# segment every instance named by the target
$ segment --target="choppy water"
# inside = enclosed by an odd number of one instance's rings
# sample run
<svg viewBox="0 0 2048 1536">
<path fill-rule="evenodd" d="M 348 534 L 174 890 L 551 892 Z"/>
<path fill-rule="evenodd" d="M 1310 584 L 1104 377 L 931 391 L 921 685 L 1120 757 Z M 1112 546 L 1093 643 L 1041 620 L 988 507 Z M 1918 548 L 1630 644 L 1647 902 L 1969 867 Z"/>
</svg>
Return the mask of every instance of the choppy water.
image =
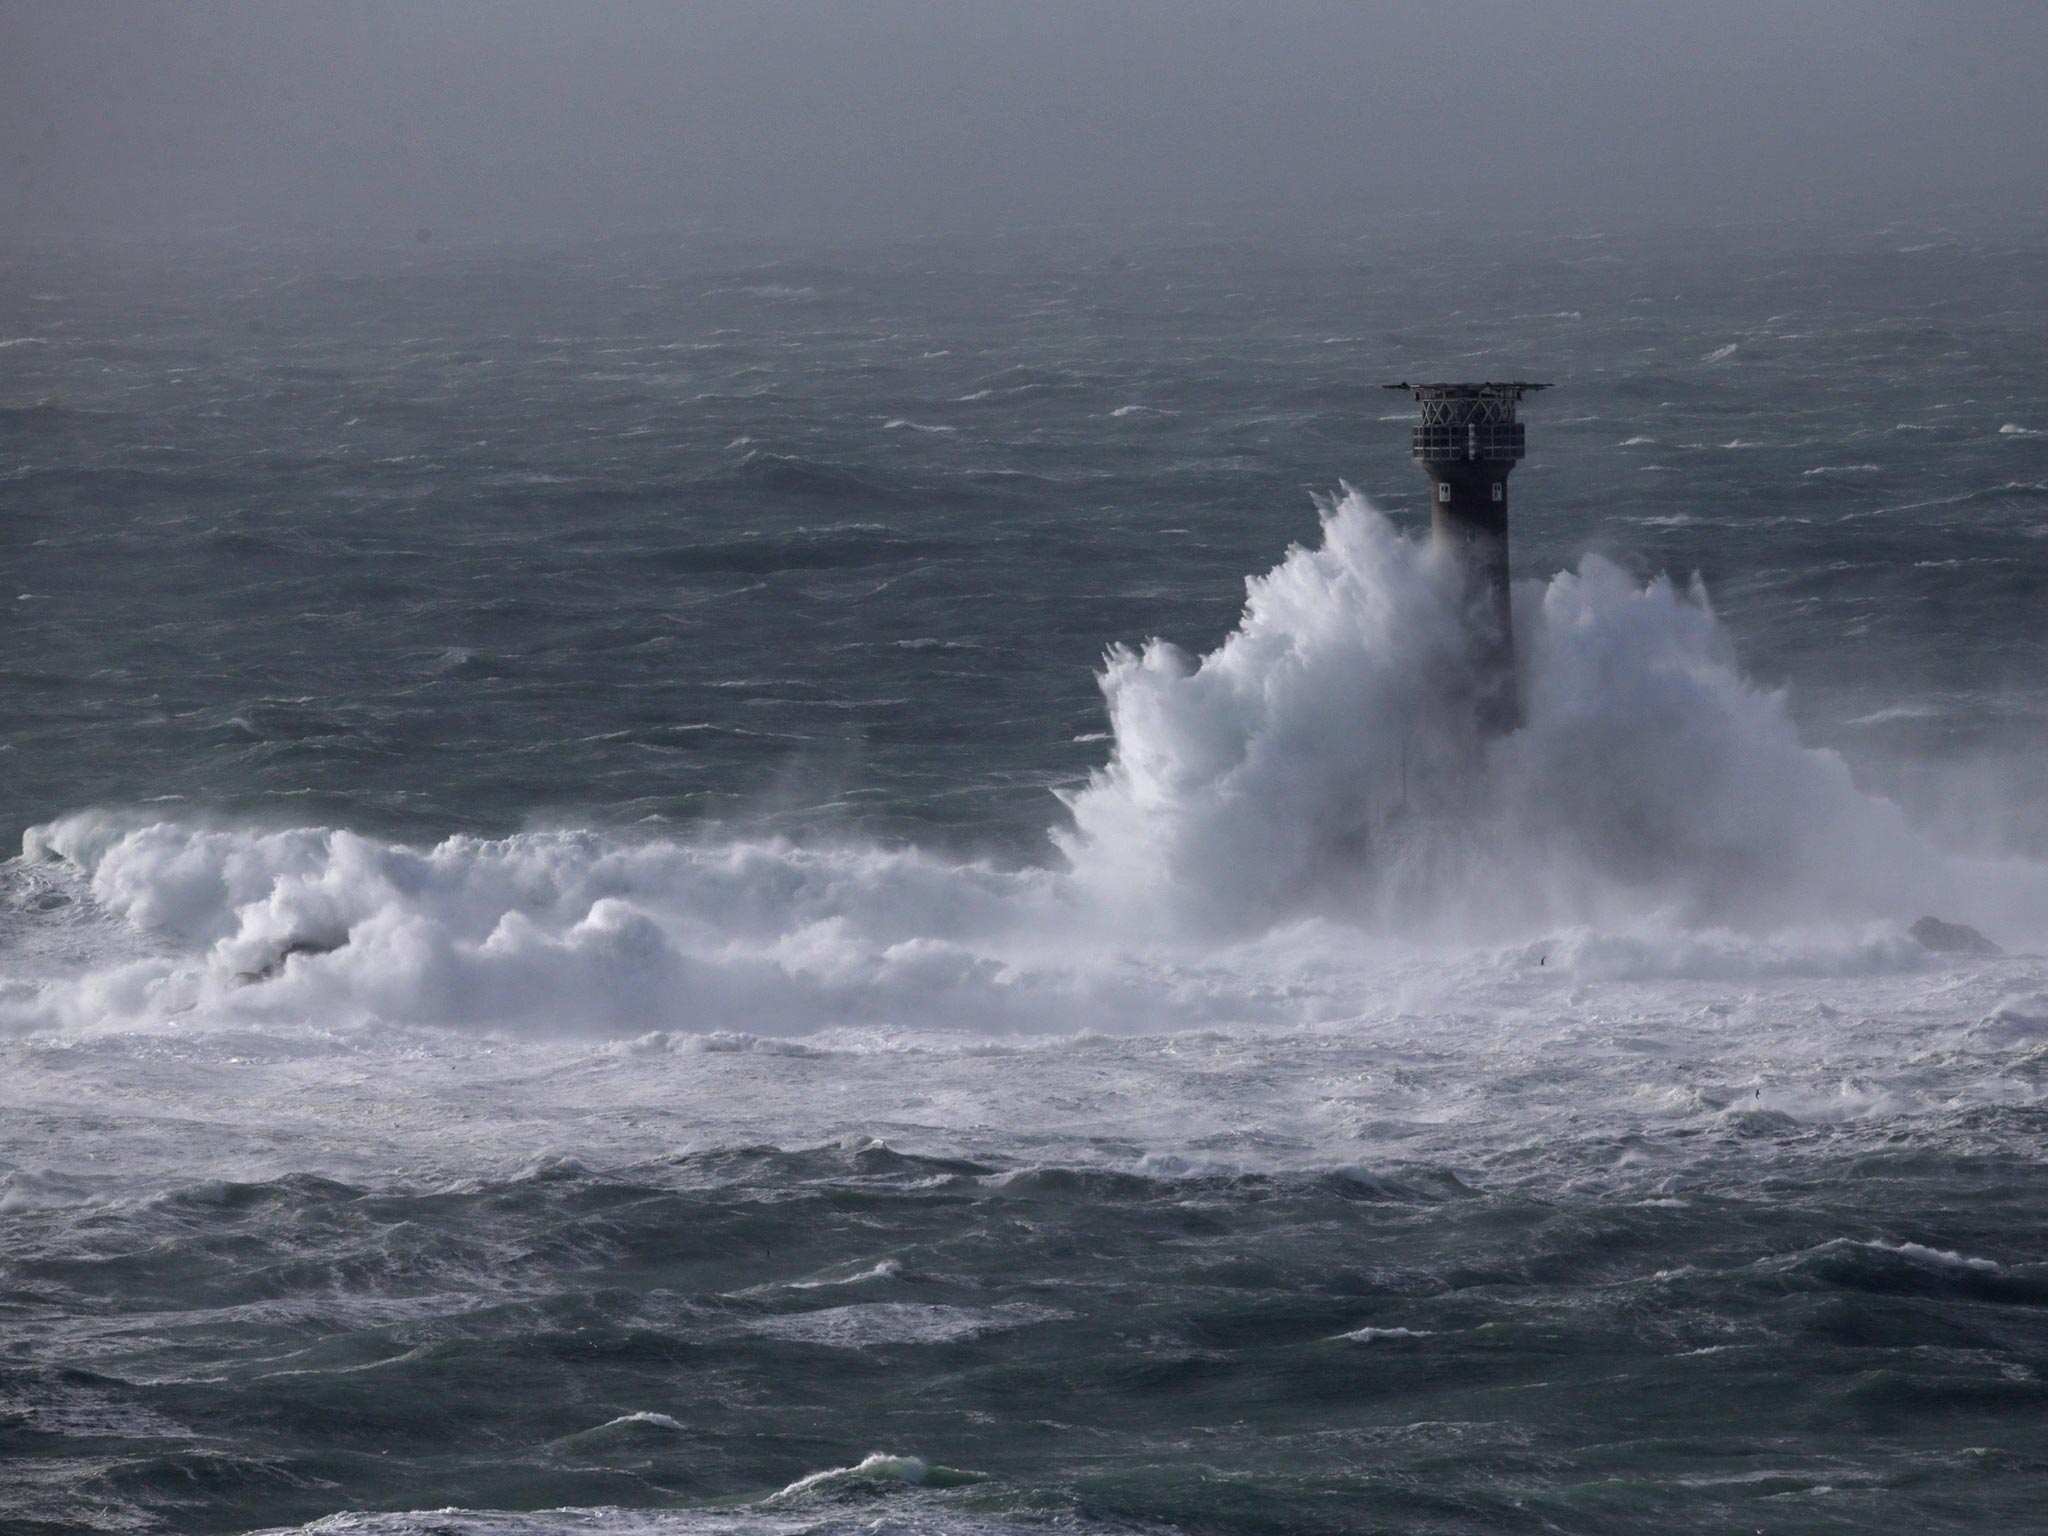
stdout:
<svg viewBox="0 0 2048 1536">
<path fill-rule="evenodd" d="M 2048 427 L 2035 374 L 2048 256 L 2037 235 L 1752 230 L 1487 243 L 1414 236 L 1321 249 L 1039 240 L 832 254 L 648 248 L 303 252 L 11 249 L 0 290 L 4 830 L 25 852 L 0 869 L 0 1521 L 12 1530 L 662 1531 L 1825 1531 L 2029 1529 L 2048 1473 L 2048 621 Z M 1439 685 L 1458 648 L 1443 572 L 1405 535 L 1423 510 L 1394 378 L 1500 373 L 1550 379 L 1513 492 L 1528 724 L 1491 748 L 1472 742 Z M 1924 911 L 1982 926 L 2007 955 L 1935 956 L 1902 933 Z"/>
</svg>

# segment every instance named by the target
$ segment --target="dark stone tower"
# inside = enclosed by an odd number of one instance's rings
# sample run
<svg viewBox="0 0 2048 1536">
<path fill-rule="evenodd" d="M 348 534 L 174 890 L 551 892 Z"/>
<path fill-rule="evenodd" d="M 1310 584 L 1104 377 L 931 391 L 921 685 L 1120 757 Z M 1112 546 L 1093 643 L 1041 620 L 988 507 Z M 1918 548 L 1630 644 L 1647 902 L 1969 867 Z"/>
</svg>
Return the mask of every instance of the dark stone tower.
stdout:
<svg viewBox="0 0 2048 1536">
<path fill-rule="evenodd" d="M 1525 430 L 1515 413 L 1523 393 L 1549 387 L 1543 383 L 1515 382 L 1392 384 L 1383 387 L 1410 391 L 1421 406 L 1422 420 L 1412 433 L 1412 453 L 1430 478 L 1433 538 L 1456 553 L 1464 576 L 1477 712 L 1482 728 L 1498 734 L 1519 724 L 1508 561 L 1506 478 L 1525 453 Z"/>
</svg>

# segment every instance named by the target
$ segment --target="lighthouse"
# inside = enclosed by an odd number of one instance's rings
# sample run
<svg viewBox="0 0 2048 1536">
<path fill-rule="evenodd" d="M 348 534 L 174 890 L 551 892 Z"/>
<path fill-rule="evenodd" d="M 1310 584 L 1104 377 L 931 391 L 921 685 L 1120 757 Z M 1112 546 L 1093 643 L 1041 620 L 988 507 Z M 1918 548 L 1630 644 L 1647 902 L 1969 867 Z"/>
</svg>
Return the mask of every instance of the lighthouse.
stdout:
<svg viewBox="0 0 2048 1536">
<path fill-rule="evenodd" d="M 1510 382 L 1390 384 L 1383 387 L 1410 392 L 1420 405 L 1421 421 L 1412 430 L 1412 453 L 1431 481 L 1432 537 L 1453 554 L 1459 569 L 1467 621 L 1476 713 L 1482 729 L 1498 735 L 1519 724 L 1507 540 L 1507 478 L 1526 453 L 1524 426 L 1517 420 L 1517 406 L 1525 393 L 1550 387 L 1542 383 Z"/>
</svg>

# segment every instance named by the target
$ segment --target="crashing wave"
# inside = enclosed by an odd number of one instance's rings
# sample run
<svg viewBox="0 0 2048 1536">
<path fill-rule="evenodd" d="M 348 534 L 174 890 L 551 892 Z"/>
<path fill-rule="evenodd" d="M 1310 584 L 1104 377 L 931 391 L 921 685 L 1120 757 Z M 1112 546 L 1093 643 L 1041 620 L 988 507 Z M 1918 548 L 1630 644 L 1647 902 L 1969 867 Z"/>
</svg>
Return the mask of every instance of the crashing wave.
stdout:
<svg viewBox="0 0 2048 1536">
<path fill-rule="evenodd" d="M 1746 944 L 1769 973 L 1922 965 L 1925 958 L 1871 938 L 1930 908 L 1968 914 L 2017 941 L 2048 932 L 2048 870 L 1947 855 L 1890 803 L 1860 790 L 1840 756 L 1801 744 L 1782 695 L 1746 680 L 1703 592 L 1660 577 L 1643 584 L 1600 557 L 1516 593 L 1526 723 L 1498 740 L 1476 735 L 1457 683 L 1464 652 L 1453 569 L 1352 494 L 1325 507 L 1324 539 L 1250 581 L 1241 625 L 1214 653 L 1196 658 L 1163 641 L 1111 651 L 1102 680 L 1114 739 L 1108 763 L 1070 797 L 1057 867 L 1012 868 L 850 843 L 624 841 L 591 832 L 453 838 L 422 850 L 333 829 L 250 830 L 87 811 L 29 830 L 0 915 L 19 969 L 0 985 L 0 1024 L 26 1029 L 205 1018 L 708 1034 L 783 1035 L 827 1025 L 908 1025 L 977 1031 L 1165 1028 L 1342 1017 L 1358 1008 L 1361 957 L 1376 943 L 1537 946 L 1541 965 L 1698 969 L 1740 974 Z M 31 943 L 49 919 L 56 870 L 76 889 L 62 943 Z"/>
</svg>

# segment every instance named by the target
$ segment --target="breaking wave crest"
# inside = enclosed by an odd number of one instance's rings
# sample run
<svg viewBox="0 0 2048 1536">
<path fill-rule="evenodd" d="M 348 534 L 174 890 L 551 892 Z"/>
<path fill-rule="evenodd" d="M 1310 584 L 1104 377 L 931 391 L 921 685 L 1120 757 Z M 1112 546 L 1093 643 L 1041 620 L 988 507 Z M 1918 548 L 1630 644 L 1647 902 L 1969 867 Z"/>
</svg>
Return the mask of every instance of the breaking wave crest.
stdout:
<svg viewBox="0 0 2048 1536">
<path fill-rule="evenodd" d="M 14 973 L 0 985 L 0 1022 L 16 1028 L 118 1026 L 189 1017 L 237 1020 L 785 1033 L 830 1025 L 915 1025 L 966 1030 L 1145 1028 L 1340 1017 L 1356 1012 L 1370 963 L 1423 947 L 1517 946 L 1543 934 L 1576 933 L 1557 955 L 1612 954 L 1615 934 L 1682 967 L 1709 933 L 1717 956 L 1753 943 L 1761 965 L 1784 967 L 1787 934 L 1817 934 L 1812 952 L 1865 967 L 1905 953 L 1876 938 L 1932 907 L 2033 942 L 2048 930 L 2048 871 L 2022 861 L 1968 861 L 1945 854 L 1890 803 L 1860 791 L 1840 756 L 1801 744 L 1782 697 L 1743 678 L 1703 591 L 1630 576 L 1599 557 L 1516 594 L 1526 723 L 1500 739 L 1480 739 L 1459 702 L 1460 632 L 1453 572 L 1352 494 L 1325 507 L 1324 540 L 1250 581 L 1242 624 L 1214 653 L 1196 659 L 1163 641 L 1110 653 L 1102 680 L 1115 737 L 1109 763 L 1069 798 L 1058 868 L 1011 868 L 862 845 L 621 840 L 590 832 L 452 839 L 423 850 L 320 827 L 267 832 L 87 811 L 30 830 L 1 911 Z"/>
</svg>

